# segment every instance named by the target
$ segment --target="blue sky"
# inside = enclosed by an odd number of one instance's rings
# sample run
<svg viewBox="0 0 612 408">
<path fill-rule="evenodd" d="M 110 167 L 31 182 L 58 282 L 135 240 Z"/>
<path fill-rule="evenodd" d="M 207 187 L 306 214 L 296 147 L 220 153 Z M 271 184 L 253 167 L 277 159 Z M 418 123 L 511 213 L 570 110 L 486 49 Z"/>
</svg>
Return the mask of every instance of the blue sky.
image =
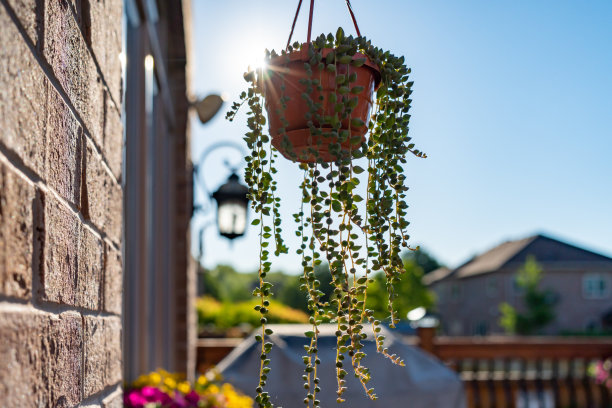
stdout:
<svg viewBox="0 0 612 408">
<path fill-rule="evenodd" d="M 567 241 L 612 256 L 612 2 L 607 0 L 573 1 L 407 0 L 351 1 L 362 33 L 380 47 L 405 57 L 415 83 L 410 133 L 419 147 L 430 155 L 426 160 L 412 158 L 408 164 L 410 236 L 413 243 L 422 245 L 449 266 L 455 266 L 469 257 L 503 241 L 543 232 Z M 226 93 L 232 102 L 244 88 L 242 73 L 266 48 L 279 50 L 286 44 L 297 1 L 277 0 L 254 1 L 228 0 L 221 2 L 194 0 L 193 5 L 193 93 L 202 96 L 213 92 Z M 205 231 L 205 266 L 228 263 L 243 271 L 253 271 L 257 264 L 257 231 L 253 226 L 245 237 L 229 243 L 212 226 Z M 195 162 L 203 150 L 217 141 L 229 140 L 241 143 L 246 127 L 242 121 L 228 123 L 221 113 L 205 126 L 193 121 L 192 151 Z M 316 1 L 312 33 L 333 32 L 341 25 L 348 33 L 355 33 L 343 0 Z M 294 248 L 292 212 L 299 206 L 296 165 L 284 161 L 280 166 L 280 188 L 284 195 L 284 226 L 290 246 Z M 205 162 L 206 184 L 214 189 L 230 175 L 224 169 L 222 160 L 239 161 L 236 152 L 220 149 Z M 300 259 L 291 253 L 276 260 L 278 269 L 297 273 Z M 293 39 L 305 41 L 308 4 L 305 0 Z M 198 215 L 192 222 L 194 233 L 206 220 Z"/>
</svg>

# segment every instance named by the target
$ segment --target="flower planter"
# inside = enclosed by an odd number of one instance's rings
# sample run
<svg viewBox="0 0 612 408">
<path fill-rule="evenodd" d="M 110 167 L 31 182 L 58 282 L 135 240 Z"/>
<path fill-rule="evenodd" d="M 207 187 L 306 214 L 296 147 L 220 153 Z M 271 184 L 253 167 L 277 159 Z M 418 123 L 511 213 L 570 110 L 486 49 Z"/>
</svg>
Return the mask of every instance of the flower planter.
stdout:
<svg viewBox="0 0 612 408">
<path fill-rule="evenodd" d="M 362 66 L 357 67 L 350 63 L 337 63 L 335 73 L 324 69 L 320 70 L 316 65 L 312 67 L 312 77 L 304 66 L 309 63 L 308 49 L 305 47 L 300 50 L 272 58 L 268 63 L 266 79 L 262 82 L 272 144 L 288 159 L 301 162 L 315 162 L 318 156 L 311 149 L 316 150 L 320 159 L 326 162 L 331 162 L 337 160 L 337 155 L 330 151 L 330 145 L 338 142 L 338 136 L 330 136 L 331 125 L 323 120 L 317 120 L 317 113 L 321 118 L 332 117 L 337 113 L 335 106 L 345 98 L 356 98 L 357 102 L 348 118 L 341 121 L 340 131 L 348 130 L 348 137 L 340 142 L 341 153 L 346 153 L 357 149 L 366 139 L 367 125 L 373 102 L 373 95 L 381 80 L 379 68 L 363 54 L 354 54 L 353 60 L 365 60 Z M 363 91 L 357 94 L 341 90 L 336 81 L 337 75 L 344 75 L 347 79 L 352 73 L 356 73 L 356 80 L 350 83 L 350 87 L 362 87 Z M 311 118 L 308 101 L 302 96 L 306 92 L 312 101 L 322 105 Z M 313 87 L 312 92 L 308 93 L 307 86 L 300 81 L 314 79 L 320 81 L 321 91 Z M 312 134 L 309 124 L 322 131 L 320 135 Z M 323 59 L 334 50 L 327 48 L 322 50 Z M 282 108 L 281 97 L 286 99 L 286 108 Z M 283 127 L 283 116 L 289 126 Z"/>
</svg>

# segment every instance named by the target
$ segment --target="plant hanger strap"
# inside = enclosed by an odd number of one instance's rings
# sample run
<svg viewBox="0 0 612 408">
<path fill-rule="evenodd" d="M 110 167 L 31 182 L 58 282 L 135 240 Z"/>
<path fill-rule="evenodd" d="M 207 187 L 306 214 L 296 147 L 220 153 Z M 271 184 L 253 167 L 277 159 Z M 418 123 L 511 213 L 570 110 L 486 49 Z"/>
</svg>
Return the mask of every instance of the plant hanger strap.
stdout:
<svg viewBox="0 0 612 408">
<path fill-rule="evenodd" d="M 356 30 L 356 32 L 359 37 L 361 36 L 359 28 L 353 11 L 350 2 L 350 0 L 346 0 L 347 7 L 351 16 L 352 20 Z"/>
<path fill-rule="evenodd" d="M 311 0 L 310 3 L 309 17 L 308 26 L 307 39 L 307 43 L 311 42 L 312 23 L 313 17 L 314 4 L 314 0 Z M 291 29 L 286 48 L 287 49 L 289 48 L 291 40 L 297 20 L 300 11 L 302 0 L 299 0 L 297 8 Z M 349 11 L 352 20 L 358 36 L 362 36 L 361 35 L 350 1 L 351 0 L 346 0 L 347 7 Z"/>
</svg>

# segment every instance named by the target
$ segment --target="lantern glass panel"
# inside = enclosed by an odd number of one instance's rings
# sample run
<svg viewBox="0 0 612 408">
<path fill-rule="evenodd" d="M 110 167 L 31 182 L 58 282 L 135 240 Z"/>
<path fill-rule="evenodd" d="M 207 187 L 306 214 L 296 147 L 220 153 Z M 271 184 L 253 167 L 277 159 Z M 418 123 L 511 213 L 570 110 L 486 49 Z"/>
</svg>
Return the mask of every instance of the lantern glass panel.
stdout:
<svg viewBox="0 0 612 408">
<path fill-rule="evenodd" d="M 232 200 L 219 203 L 217 217 L 219 232 L 223 235 L 239 236 L 244 234 L 246 227 L 246 217 L 247 209 L 244 202 L 236 201 Z"/>
</svg>

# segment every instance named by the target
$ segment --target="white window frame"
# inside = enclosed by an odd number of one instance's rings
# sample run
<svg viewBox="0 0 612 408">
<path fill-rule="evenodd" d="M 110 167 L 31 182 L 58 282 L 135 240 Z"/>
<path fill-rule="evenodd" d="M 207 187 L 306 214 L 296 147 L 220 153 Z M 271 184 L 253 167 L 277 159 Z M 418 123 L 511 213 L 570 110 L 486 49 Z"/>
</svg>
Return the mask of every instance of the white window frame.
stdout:
<svg viewBox="0 0 612 408">
<path fill-rule="evenodd" d="M 459 281 L 454 281 L 450 283 L 449 288 L 449 298 L 453 301 L 458 301 L 462 300 L 463 290 L 462 286 Z"/>
<path fill-rule="evenodd" d="M 608 277 L 603 273 L 588 273 L 583 275 L 582 282 L 582 290 L 583 298 L 591 300 L 596 300 L 607 299 L 610 295 L 610 283 Z M 603 282 L 604 285 L 603 292 L 599 292 L 599 289 L 596 289 L 600 282 Z M 591 288 L 591 282 L 597 282 Z"/>
</svg>

